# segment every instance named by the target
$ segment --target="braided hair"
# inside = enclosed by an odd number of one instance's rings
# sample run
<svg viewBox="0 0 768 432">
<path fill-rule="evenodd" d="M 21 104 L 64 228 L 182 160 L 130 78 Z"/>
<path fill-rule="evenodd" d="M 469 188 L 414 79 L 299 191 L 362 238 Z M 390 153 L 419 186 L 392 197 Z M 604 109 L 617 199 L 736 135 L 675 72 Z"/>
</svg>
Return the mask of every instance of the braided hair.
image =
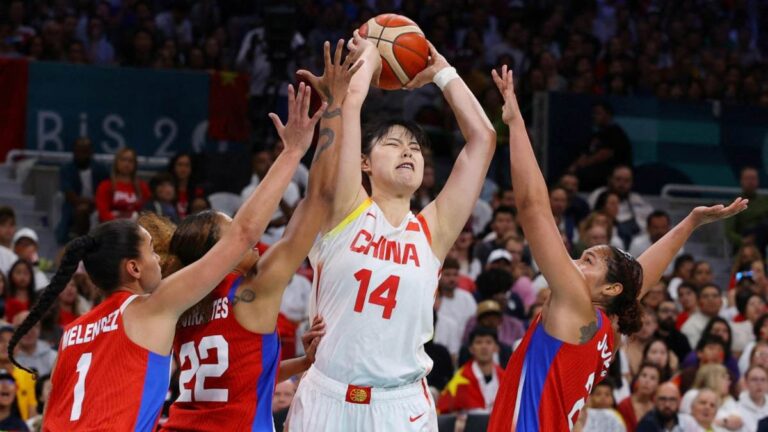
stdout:
<svg viewBox="0 0 768 432">
<path fill-rule="evenodd" d="M 56 302 L 59 295 L 65 288 L 82 260 L 88 274 L 97 286 L 106 293 L 111 293 L 120 286 L 121 278 L 120 266 L 124 259 L 134 259 L 140 256 L 139 248 L 141 241 L 139 227 L 135 222 L 125 219 L 120 219 L 101 224 L 94 229 L 91 234 L 76 238 L 68 243 L 59 268 L 49 284 L 40 295 L 26 318 L 15 331 L 8 345 L 9 358 L 14 365 L 34 375 L 34 372 L 18 363 L 14 357 L 14 349 L 21 339 L 49 310 Z"/>
<path fill-rule="evenodd" d="M 608 267 L 606 275 L 606 283 L 620 283 L 623 287 L 622 292 L 613 298 L 605 311 L 610 315 L 617 315 L 619 320 L 619 330 L 622 334 L 629 335 L 638 331 L 642 326 L 642 311 L 638 295 L 642 287 L 643 277 L 643 270 L 641 265 L 629 254 L 611 245 L 610 249 L 611 253 L 608 259 Z"/>
</svg>

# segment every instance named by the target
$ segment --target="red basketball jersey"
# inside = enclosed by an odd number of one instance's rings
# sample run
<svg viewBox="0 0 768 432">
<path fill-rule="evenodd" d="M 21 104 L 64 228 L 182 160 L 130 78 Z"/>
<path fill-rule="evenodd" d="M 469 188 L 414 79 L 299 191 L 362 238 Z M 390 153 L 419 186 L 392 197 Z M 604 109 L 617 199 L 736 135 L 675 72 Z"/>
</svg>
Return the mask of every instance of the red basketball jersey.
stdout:
<svg viewBox="0 0 768 432">
<path fill-rule="evenodd" d="M 157 423 L 169 385 L 171 355 L 158 355 L 139 346 L 129 339 L 124 331 L 122 313 L 126 307 L 136 296 L 124 291 L 118 291 L 109 296 L 103 303 L 74 321 L 66 328 L 60 343 L 57 363 L 52 376 L 52 388 L 44 419 L 43 431 L 152 431 Z"/>
<path fill-rule="evenodd" d="M 242 279 L 239 275 L 229 274 L 212 293 L 213 299 L 210 316 L 195 315 L 183 317 L 179 322 L 174 343 L 174 355 L 180 368 L 179 383 L 180 395 L 170 408 L 169 419 L 163 426 L 164 431 L 271 431 L 273 427 L 271 407 L 280 355 L 280 347 L 277 332 L 270 334 L 257 334 L 243 328 L 236 320 L 232 306 L 235 293 Z"/>
<path fill-rule="evenodd" d="M 541 322 L 541 314 L 536 318 L 529 328 L 520 345 L 514 352 L 509 362 L 495 401 L 489 424 L 488 431 L 520 432 L 545 431 L 566 431 L 571 430 L 579 415 L 594 384 L 602 380 L 607 374 L 613 355 L 614 335 L 610 320 L 601 309 L 597 309 L 598 331 L 589 342 L 579 345 L 568 344 L 547 334 Z"/>
</svg>

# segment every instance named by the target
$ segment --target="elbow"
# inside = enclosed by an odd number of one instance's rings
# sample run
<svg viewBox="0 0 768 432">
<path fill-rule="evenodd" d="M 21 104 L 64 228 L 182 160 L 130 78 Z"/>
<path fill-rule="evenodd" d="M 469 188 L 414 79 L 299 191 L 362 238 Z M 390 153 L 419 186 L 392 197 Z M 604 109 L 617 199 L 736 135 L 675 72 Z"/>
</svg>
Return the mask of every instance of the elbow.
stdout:
<svg viewBox="0 0 768 432">
<path fill-rule="evenodd" d="M 497 133 L 490 123 L 479 128 L 474 134 L 477 140 L 486 144 L 490 148 L 495 149 L 496 144 L 497 140 Z"/>
</svg>

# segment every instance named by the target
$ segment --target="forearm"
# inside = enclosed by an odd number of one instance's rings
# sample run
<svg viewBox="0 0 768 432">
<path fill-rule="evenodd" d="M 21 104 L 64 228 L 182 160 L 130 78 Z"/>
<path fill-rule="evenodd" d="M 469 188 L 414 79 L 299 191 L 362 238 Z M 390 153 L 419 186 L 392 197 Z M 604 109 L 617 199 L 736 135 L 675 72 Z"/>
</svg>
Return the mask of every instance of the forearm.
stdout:
<svg viewBox="0 0 768 432">
<path fill-rule="evenodd" d="M 524 121 L 520 115 L 509 124 L 510 132 L 510 153 L 512 182 L 514 186 L 515 201 L 521 218 L 527 215 L 534 217 L 539 217 L 542 210 L 551 213 L 547 187 L 543 176 L 540 170 L 528 136 Z"/>
<path fill-rule="evenodd" d="M 299 357 L 281 361 L 279 365 L 277 382 L 279 383 L 288 379 L 295 375 L 305 372 L 311 365 L 305 355 L 301 357 Z"/>
<path fill-rule="evenodd" d="M 265 177 L 251 195 L 246 200 L 237 213 L 233 221 L 233 227 L 239 227 L 246 239 L 248 244 L 254 245 L 264 232 L 287 187 L 291 180 L 294 172 L 300 161 L 302 154 L 296 150 L 285 150 L 277 158 Z"/>
<path fill-rule="evenodd" d="M 486 148 L 490 147 L 492 151 L 495 147 L 495 130 L 493 126 L 482 107 L 461 78 L 454 78 L 443 88 L 443 93 L 456 118 L 460 130 L 466 141 L 468 146 L 472 145 Z"/>
<path fill-rule="evenodd" d="M 332 202 L 335 192 L 337 179 L 333 172 L 338 169 L 341 146 L 340 143 L 343 137 L 342 124 L 342 105 L 339 97 L 335 97 L 333 103 L 329 105 L 327 110 L 320 122 L 317 146 L 309 175 L 308 192 L 309 196 L 323 199 Z"/>
<path fill-rule="evenodd" d="M 642 298 L 650 287 L 654 285 L 661 277 L 668 266 L 674 259 L 678 252 L 688 240 L 696 227 L 691 219 L 690 214 L 659 240 L 653 244 L 637 259 L 643 269 L 643 284 L 638 298 Z"/>
</svg>

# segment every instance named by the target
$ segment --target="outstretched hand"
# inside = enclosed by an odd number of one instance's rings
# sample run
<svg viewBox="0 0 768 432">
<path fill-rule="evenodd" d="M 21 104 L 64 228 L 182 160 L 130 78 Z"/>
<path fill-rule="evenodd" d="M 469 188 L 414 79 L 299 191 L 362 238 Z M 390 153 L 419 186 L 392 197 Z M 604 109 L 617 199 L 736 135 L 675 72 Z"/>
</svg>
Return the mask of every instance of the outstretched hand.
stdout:
<svg viewBox="0 0 768 432">
<path fill-rule="evenodd" d="M 302 335 L 302 344 L 304 348 L 307 361 L 311 364 L 314 363 L 317 349 L 320 341 L 325 332 L 325 322 L 319 315 L 314 318 L 311 328 L 307 332 Z"/>
<path fill-rule="evenodd" d="M 494 69 L 491 74 L 494 82 L 502 95 L 504 102 L 502 109 L 502 119 L 504 123 L 508 125 L 513 121 L 521 117 L 520 110 L 516 98 L 514 90 L 514 84 L 513 73 L 511 69 L 508 69 L 507 65 L 503 65 L 500 74 Z"/>
<path fill-rule="evenodd" d="M 308 150 L 312 142 L 315 126 L 327 108 L 327 103 L 323 102 L 321 106 L 313 116 L 309 118 L 309 111 L 311 95 L 311 88 L 303 83 L 300 83 L 297 92 L 294 93 L 294 86 L 289 84 L 288 89 L 288 120 L 285 126 L 275 113 L 269 113 L 269 116 L 273 123 L 279 136 L 283 142 L 286 150 L 292 149 L 300 151 L 302 155 Z"/>
<path fill-rule="evenodd" d="M 376 46 L 370 41 L 360 35 L 359 30 L 355 30 L 353 33 L 353 38 L 347 43 L 347 47 L 351 53 L 365 58 L 373 72 L 371 84 L 377 85 L 379 81 L 382 66 L 381 61 L 381 56 Z"/>
<path fill-rule="evenodd" d="M 731 217 L 747 209 L 748 200 L 743 198 L 737 198 L 727 207 L 722 204 L 708 207 L 706 206 L 700 206 L 693 209 L 689 215 L 692 219 L 693 223 L 697 227 L 713 222 Z"/>
<path fill-rule="evenodd" d="M 351 78 L 360 68 L 363 64 L 365 60 L 361 58 L 363 51 L 359 50 L 351 52 L 347 55 L 342 63 L 341 59 L 344 46 L 344 40 L 340 39 L 337 43 L 333 59 L 331 59 L 330 48 L 330 44 L 327 40 L 324 44 L 324 52 L 325 68 L 322 76 L 318 77 L 306 70 L 299 70 L 297 74 L 308 81 L 320 94 L 329 106 L 340 106 L 342 103 L 347 92 Z"/>
<path fill-rule="evenodd" d="M 445 68 L 450 66 L 446 59 L 439 53 L 431 42 L 427 41 L 429 48 L 429 55 L 427 67 L 411 79 L 405 86 L 406 89 L 414 90 L 432 82 L 436 73 Z"/>
</svg>

